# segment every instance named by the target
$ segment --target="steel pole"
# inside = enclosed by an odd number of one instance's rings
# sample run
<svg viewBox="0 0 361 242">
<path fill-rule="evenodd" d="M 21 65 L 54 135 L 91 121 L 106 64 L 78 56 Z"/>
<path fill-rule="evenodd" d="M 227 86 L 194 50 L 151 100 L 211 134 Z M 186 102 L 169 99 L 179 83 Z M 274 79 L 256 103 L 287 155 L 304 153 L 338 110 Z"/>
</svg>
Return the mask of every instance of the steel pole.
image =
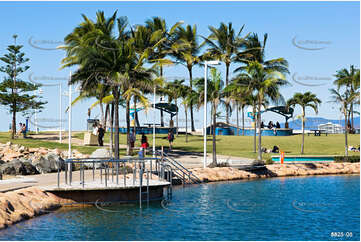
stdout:
<svg viewBox="0 0 361 242">
<path fill-rule="evenodd" d="M 153 157 L 155 157 L 155 127 L 156 111 L 155 105 L 156 99 L 156 88 L 154 85 L 153 96 Z"/>
<path fill-rule="evenodd" d="M 207 160 L 207 150 L 206 146 L 207 142 L 207 131 L 206 133 L 207 125 L 206 127 L 207 123 L 207 62 L 205 62 L 204 77 L 204 122 L 203 126 L 204 144 L 204 151 L 203 168 L 206 168 Z"/>
</svg>

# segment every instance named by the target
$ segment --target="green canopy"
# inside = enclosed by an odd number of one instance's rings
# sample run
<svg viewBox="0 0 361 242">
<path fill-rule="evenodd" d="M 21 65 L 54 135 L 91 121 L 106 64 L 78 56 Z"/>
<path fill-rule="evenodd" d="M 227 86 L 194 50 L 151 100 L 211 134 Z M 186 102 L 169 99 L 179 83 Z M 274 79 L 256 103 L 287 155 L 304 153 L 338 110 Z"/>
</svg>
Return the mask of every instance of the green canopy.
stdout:
<svg viewBox="0 0 361 242">
<path fill-rule="evenodd" d="M 272 107 L 265 110 L 265 111 L 269 111 L 274 112 L 283 116 L 286 118 L 286 123 L 288 119 L 292 118 L 294 110 L 294 109 L 290 107 L 288 108 L 285 107 L 287 106 L 275 106 L 277 107 Z"/>
<path fill-rule="evenodd" d="M 177 105 L 168 103 L 156 103 L 155 106 L 155 108 L 168 113 L 172 116 L 170 117 L 173 118 L 173 116 L 177 115 L 178 111 L 178 109 Z"/>
</svg>

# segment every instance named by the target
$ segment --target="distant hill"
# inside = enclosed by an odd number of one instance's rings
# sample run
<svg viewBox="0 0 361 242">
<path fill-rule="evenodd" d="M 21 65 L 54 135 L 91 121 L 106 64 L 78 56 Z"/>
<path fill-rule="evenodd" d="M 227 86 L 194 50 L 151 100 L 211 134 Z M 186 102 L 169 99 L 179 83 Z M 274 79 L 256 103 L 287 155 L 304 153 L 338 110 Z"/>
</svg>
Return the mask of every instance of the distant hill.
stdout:
<svg viewBox="0 0 361 242">
<path fill-rule="evenodd" d="M 330 122 L 335 124 L 339 124 L 343 127 L 344 127 L 344 119 L 341 120 L 341 123 L 340 122 L 340 120 L 334 120 L 317 117 L 306 117 L 305 128 L 306 129 L 317 129 L 318 127 L 318 125 L 328 123 Z M 289 121 L 289 128 L 296 129 L 301 129 L 302 126 L 301 121 L 300 119 L 296 119 L 293 121 Z M 354 117 L 354 124 L 355 128 L 360 128 L 360 117 L 358 116 L 359 117 Z M 284 123 L 283 124 L 282 122 L 281 127 L 284 127 Z"/>
</svg>

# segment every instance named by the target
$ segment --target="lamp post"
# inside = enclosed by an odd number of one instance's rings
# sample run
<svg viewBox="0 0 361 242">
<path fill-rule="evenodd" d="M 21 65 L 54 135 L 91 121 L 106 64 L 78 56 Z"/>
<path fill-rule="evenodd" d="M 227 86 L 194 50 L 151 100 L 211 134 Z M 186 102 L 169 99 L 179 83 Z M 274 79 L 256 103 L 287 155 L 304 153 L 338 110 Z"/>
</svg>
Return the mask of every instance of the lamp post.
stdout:
<svg viewBox="0 0 361 242">
<path fill-rule="evenodd" d="M 204 144 L 204 155 L 203 164 L 203 168 L 206 168 L 207 164 L 207 147 L 206 149 L 207 141 L 207 119 L 207 66 L 210 65 L 219 65 L 219 61 L 205 61 L 204 66 L 205 64 L 204 71 L 204 122 L 203 126 Z"/>
</svg>

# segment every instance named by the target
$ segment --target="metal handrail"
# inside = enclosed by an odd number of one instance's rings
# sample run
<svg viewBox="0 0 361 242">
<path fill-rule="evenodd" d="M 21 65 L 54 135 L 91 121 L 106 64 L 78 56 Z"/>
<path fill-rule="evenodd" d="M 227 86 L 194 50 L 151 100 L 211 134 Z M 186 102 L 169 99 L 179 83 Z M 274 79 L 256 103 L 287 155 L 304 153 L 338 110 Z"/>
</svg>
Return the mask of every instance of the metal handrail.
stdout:
<svg viewBox="0 0 361 242">
<path fill-rule="evenodd" d="M 168 155 L 164 152 L 160 152 L 156 150 L 155 149 L 155 153 L 162 156 L 172 165 L 178 169 L 176 170 L 178 170 L 182 171 L 184 175 L 187 175 L 189 179 L 193 181 L 195 183 L 202 183 L 202 181 L 190 171 L 186 168 L 180 163 Z M 183 178 L 179 173 L 178 175 L 179 179 L 183 180 Z"/>
</svg>

